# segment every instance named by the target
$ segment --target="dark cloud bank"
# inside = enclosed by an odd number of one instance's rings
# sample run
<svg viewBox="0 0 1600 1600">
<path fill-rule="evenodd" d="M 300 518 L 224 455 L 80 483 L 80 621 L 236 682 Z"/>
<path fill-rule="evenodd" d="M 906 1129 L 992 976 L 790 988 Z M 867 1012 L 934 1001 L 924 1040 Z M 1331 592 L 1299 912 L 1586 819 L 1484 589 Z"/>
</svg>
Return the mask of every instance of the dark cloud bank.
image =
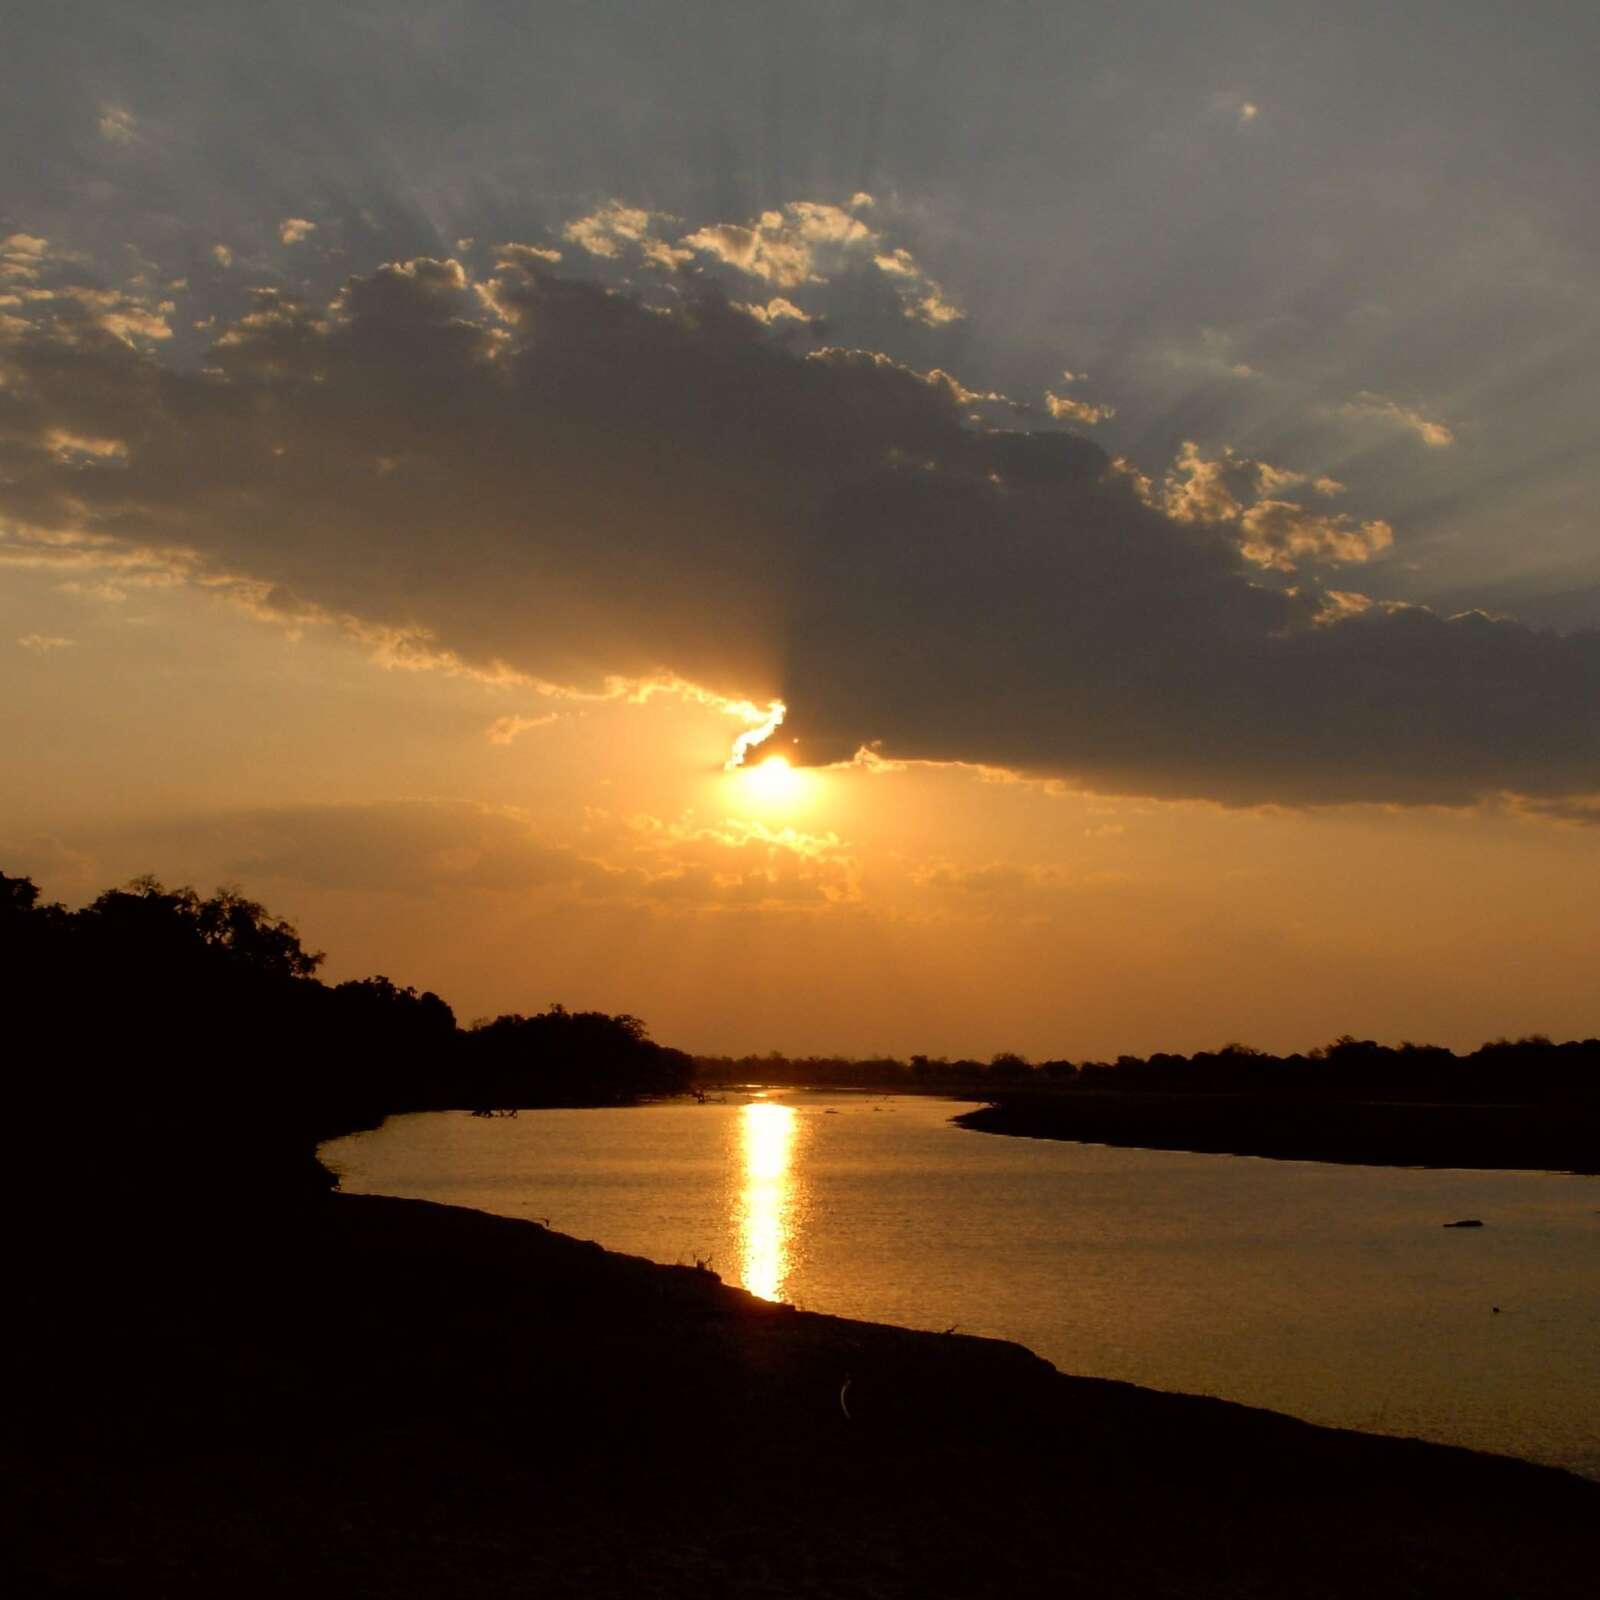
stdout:
<svg viewBox="0 0 1600 1600">
<path fill-rule="evenodd" d="M 31 288 L 0 323 L 0 561 L 256 582 L 255 603 L 289 614 L 310 609 L 390 630 L 421 630 L 463 662 L 591 687 L 608 674 L 674 673 L 732 696 L 782 695 L 791 711 L 780 737 L 807 762 L 839 761 L 870 745 L 887 757 L 992 763 L 1112 791 L 1245 802 L 1464 802 L 1493 791 L 1562 797 L 1600 789 L 1600 634 L 1539 632 L 1513 621 L 1330 601 L 1315 573 L 1247 559 L 1238 521 L 1184 520 L 1091 442 L 1060 432 L 989 431 L 954 381 L 819 344 L 809 329 L 778 336 L 695 280 L 664 307 L 555 274 L 527 252 L 508 251 L 491 279 L 474 285 L 454 262 L 422 260 L 351 278 L 331 307 L 258 290 L 250 312 L 217 331 L 203 370 L 180 369 L 116 306 Z"/>
</svg>

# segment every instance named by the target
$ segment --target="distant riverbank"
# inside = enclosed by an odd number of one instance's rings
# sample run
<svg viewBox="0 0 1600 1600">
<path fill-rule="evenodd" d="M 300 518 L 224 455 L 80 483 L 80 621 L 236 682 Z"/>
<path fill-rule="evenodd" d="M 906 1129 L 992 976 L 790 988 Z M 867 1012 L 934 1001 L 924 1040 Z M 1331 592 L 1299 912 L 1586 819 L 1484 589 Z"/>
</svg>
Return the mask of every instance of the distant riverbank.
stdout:
<svg viewBox="0 0 1600 1600">
<path fill-rule="evenodd" d="M 1309 1096 L 1154 1093 L 1073 1090 L 1059 1093 L 1007 1095 L 954 1119 L 959 1125 L 982 1132 L 1135 1147 L 1355 1164 L 1556 1171 L 1589 1174 L 1600 1172 L 1600 1108 L 1592 1103 L 1537 1105 L 1342 1101 Z"/>
<path fill-rule="evenodd" d="M 1062 1376 L 1018 1346 L 811 1315 L 757 1300 L 696 1269 L 660 1267 L 514 1221 L 418 1202 L 334 1195 L 243 1238 L 212 1213 L 198 1256 L 175 1234 L 154 1253 L 75 1253 L 24 1279 L 19 1394 L 5 1433 L 10 1592 L 67 1595 L 489 1596 L 936 1596 L 1309 1594 L 1588 1596 L 1600 1488 L 1555 1470 L 1443 1447 L 1328 1430 L 1235 1405 Z"/>
</svg>

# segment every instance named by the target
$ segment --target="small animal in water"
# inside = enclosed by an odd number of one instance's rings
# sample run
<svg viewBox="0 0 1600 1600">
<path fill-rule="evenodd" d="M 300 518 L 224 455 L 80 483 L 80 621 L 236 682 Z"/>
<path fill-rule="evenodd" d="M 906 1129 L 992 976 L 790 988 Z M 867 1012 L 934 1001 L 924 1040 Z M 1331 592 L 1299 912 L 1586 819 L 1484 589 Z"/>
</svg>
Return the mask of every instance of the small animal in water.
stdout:
<svg viewBox="0 0 1600 1600">
<path fill-rule="evenodd" d="M 1453 1221 L 1442 1225 L 1447 1228 L 1481 1228 L 1485 1224 L 1479 1219 L 1470 1218 Z"/>
</svg>

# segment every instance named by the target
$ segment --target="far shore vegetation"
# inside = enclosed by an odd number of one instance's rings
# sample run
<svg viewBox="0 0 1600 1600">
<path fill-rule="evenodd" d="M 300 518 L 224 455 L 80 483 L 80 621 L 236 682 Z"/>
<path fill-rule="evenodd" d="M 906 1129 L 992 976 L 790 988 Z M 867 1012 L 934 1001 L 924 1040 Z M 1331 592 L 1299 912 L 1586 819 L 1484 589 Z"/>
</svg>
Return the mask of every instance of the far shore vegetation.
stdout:
<svg viewBox="0 0 1600 1600">
<path fill-rule="evenodd" d="M 1124 1054 L 1111 1061 L 1051 1059 L 1036 1063 L 1010 1051 L 983 1060 L 912 1055 L 909 1059 L 765 1055 L 695 1057 L 696 1080 L 705 1086 L 751 1083 L 820 1088 L 873 1087 L 1011 1096 L 1059 1091 L 1113 1091 L 1147 1094 L 1303 1094 L 1416 1102 L 1600 1100 L 1600 1037 L 1558 1044 L 1545 1036 L 1490 1041 L 1465 1056 L 1440 1046 L 1407 1042 L 1394 1046 L 1347 1036 L 1304 1053 L 1277 1055 L 1237 1043 L 1190 1055 L 1158 1053 L 1143 1057 Z"/>
</svg>

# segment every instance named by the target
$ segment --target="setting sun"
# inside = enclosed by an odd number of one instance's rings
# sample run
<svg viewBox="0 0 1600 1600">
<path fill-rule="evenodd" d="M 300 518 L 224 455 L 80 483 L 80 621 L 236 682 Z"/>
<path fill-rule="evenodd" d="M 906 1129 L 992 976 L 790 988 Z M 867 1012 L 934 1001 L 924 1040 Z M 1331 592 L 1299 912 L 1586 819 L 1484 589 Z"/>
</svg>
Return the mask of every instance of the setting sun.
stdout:
<svg viewBox="0 0 1600 1600">
<path fill-rule="evenodd" d="M 807 772 L 794 768 L 784 756 L 772 756 L 756 766 L 741 769 L 738 776 L 746 799 L 767 808 L 793 809 L 806 800 L 812 787 L 812 781 Z"/>
</svg>

